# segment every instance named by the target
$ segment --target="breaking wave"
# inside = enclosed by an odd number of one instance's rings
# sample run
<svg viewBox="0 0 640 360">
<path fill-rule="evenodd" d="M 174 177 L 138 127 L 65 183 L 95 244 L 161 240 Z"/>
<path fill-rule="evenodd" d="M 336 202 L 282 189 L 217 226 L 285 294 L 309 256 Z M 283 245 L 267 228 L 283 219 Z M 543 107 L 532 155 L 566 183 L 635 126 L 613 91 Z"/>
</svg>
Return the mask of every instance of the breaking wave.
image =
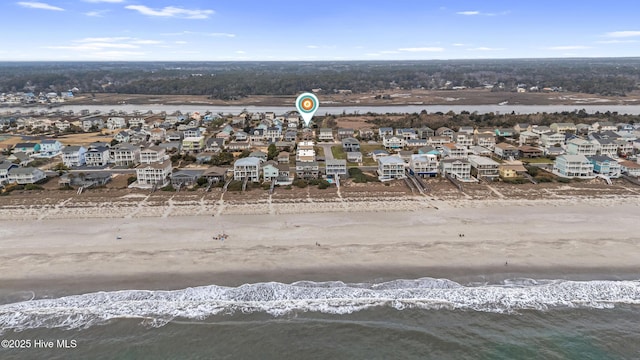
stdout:
<svg viewBox="0 0 640 360">
<path fill-rule="evenodd" d="M 583 281 L 518 279 L 506 280 L 500 284 L 472 284 L 464 286 L 446 279 L 421 278 L 413 280 L 400 280 L 378 283 L 357 283 L 301 281 L 289 284 L 275 282 L 247 284 L 236 287 L 228 287 L 212 285 L 171 291 L 132 290 L 90 293 L 51 299 L 39 299 L 0 305 L 0 333 L 10 330 L 18 331 L 35 328 L 57 328 L 70 329 L 87 328 L 113 319 L 138 318 L 146 325 L 161 326 L 176 318 L 203 320 L 213 315 L 222 314 L 264 312 L 278 317 L 293 312 L 317 312 L 331 314 L 347 314 L 374 307 L 388 307 L 400 310 L 414 308 L 432 310 L 442 309 L 506 313 L 515 313 L 522 310 L 547 310 L 559 308 L 612 308 L 618 304 L 640 304 L 640 281 Z"/>
</svg>

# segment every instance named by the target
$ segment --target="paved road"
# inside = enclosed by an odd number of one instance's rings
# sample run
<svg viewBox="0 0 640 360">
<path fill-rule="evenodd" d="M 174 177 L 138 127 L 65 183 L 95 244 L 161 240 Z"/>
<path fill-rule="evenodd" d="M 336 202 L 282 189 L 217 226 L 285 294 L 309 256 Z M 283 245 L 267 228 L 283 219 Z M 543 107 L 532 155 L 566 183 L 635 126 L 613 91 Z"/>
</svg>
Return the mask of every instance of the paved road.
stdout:
<svg viewBox="0 0 640 360">
<path fill-rule="evenodd" d="M 334 158 L 333 153 L 332 155 L 331 147 L 339 145 L 338 143 L 318 143 L 317 145 L 323 148 L 325 160 L 333 160 Z"/>
</svg>

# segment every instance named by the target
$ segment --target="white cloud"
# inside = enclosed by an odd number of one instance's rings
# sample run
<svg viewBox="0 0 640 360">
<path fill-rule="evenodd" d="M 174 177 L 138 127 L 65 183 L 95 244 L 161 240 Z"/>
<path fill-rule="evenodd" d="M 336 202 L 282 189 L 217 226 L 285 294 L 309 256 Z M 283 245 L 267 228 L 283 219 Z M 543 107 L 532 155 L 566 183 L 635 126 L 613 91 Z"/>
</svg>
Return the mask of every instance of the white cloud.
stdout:
<svg viewBox="0 0 640 360">
<path fill-rule="evenodd" d="M 510 13 L 510 11 L 503 11 L 499 13 L 486 13 L 473 10 L 475 11 L 463 11 L 457 12 L 455 13 L 459 15 L 470 16 L 474 16 L 478 15 L 483 16 L 495 16 L 506 15 Z"/>
<path fill-rule="evenodd" d="M 246 52 L 241 50 L 239 50 L 234 53 L 238 54 L 246 54 Z"/>
<path fill-rule="evenodd" d="M 38 2 L 18 2 L 17 4 L 23 7 L 35 9 L 49 10 L 56 11 L 64 11 L 64 9 L 56 6 L 51 5 L 46 3 Z"/>
<path fill-rule="evenodd" d="M 412 52 L 440 52 L 444 51 L 444 48 L 438 47 L 414 47 L 410 48 L 401 48 L 397 50 L 399 51 Z"/>
<path fill-rule="evenodd" d="M 379 53 L 384 54 L 395 54 L 399 53 L 399 51 L 389 50 L 385 51 L 382 51 Z"/>
<path fill-rule="evenodd" d="M 568 46 L 556 46 L 546 48 L 549 50 L 575 50 L 590 49 L 590 47 L 581 45 L 570 45 Z"/>
<path fill-rule="evenodd" d="M 640 31 L 617 31 L 615 32 L 608 32 L 603 36 L 617 38 L 636 37 L 640 37 Z"/>
<path fill-rule="evenodd" d="M 478 47 L 474 48 L 470 48 L 466 50 L 473 51 L 497 51 L 504 50 L 504 48 L 500 48 L 482 47 Z"/>
<path fill-rule="evenodd" d="M 465 44 L 461 43 L 453 43 L 452 46 L 458 47 L 465 46 Z"/>
<path fill-rule="evenodd" d="M 83 14 L 87 15 L 85 16 L 94 17 L 104 17 L 102 16 L 110 11 L 108 10 L 102 10 L 98 11 L 91 11 Z"/>
<path fill-rule="evenodd" d="M 631 40 L 633 39 L 625 40 L 614 39 L 610 40 L 598 41 L 595 43 L 604 44 L 612 44 L 629 43 L 635 43 L 639 41 L 637 40 Z"/>
<path fill-rule="evenodd" d="M 189 43 L 186 41 L 175 41 L 174 43 L 179 45 L 183 45 Z"/>
<path fill-rule="evenodd" d="M 71 41 L 73 42 L 69 45 L 47 46 L 46 48 L 52 49 L 78 51 L 79 52 L 93 52 L 100 51 L 104 52 L 113 49 L 137 49 L 145 45 L 153 45 L 162 44 L 162 41 L 146 39 L 142 39 L 126 37 L 90 37 Z"/>
<path fill-rule="evenodd" d="M 208 33 L 207 36 L 216 37 L 227 37 L 232 38 L 236 36 L 235 34 L 229 33 Z"/>
<path fill-rule="evenodd" d="M 214 10 L 190 10 L 172 6 L 168 6 L 161 9 L 155 9 L 142 5 L 129 5 L 124 7 L 130 10 L 134 10 L 144 15 L 150 16 L 163 17 L 172 17 L 190 19 L 205 19 L 214 14 Z"/>
<path fill-rule="evenodd" d="M 316 45 L 307 45 L 306 48 L 312 49 L 316 49 L 320 47 Z"/>
</svg>

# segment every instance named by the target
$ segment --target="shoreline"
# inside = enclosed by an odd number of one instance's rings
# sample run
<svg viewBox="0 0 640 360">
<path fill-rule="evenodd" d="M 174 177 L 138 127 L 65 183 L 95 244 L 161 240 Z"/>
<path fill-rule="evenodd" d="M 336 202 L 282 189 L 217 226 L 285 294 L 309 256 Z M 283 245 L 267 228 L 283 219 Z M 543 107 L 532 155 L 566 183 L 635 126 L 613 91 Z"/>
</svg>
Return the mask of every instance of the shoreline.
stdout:
<svg viewBox="0 0 640 360">
<path fill-rule="evenodd" d="M 286 269 L 266 271 L 202 272 L 180 273 L 155 272 L 123 276 L 109 275 L 45 277 L 25 279 L 7 278 L 2 280 L 3 286 L 0 290 L 0 305 L 32 299 L 53 298 L 91 293 L 136 290 L 161 291 L 169 291 L 213 285 L 231 287 L 236 287 L 247 284 L 275 282 L 289 284 L 300 281 L 311 281 L 315 282 L 338 281 L 346 283 L 379 283 L 401 279 L 411 280 L 421 278 L 447 279 L 464 285 L 481 284 L 499 284 L 506 280 L 521 279 L 547 280 L 590 281 L 630 281 L 640 279 L 640 270 L 636 267 L 623 266 L 605 267 L 531 267 L 512 265 L 506 267 L 498 265 L 491 267 L 467 267 L 455 268 L 443 266 L 429 267 L 383 267 L 369 268 L 365 267 Z"/>
<path fill-rule="evenodd" d="M 304 206 L 288 214 L 206 215 L 155 216 L 124 218 L 79 218 L 28 220 L 0 220 L 0 245 L 4 250 L 0 258 L 0 280 L 4 283 L 2 294 L 30 291 L 68 295 L 77 291 L 137 289 L 174 289 L 211 284 L 222 285 L 275 281 L 288 283 L 301 280 L 357 282 L 387 281 L 396 278 L 440 277 L 467 282 L 489 280 L 497 281 L 515 277 L 592 279 L 631 279 L 640 277 L 636 256 L 640 251 L 640 238 L 635 234 L 636 220 L 631 214 L 637 213 L 640 206 L 638 196 L 619 199 L 585 199 L 581 202 L 562 200 L 494 200 L 425 201 L 417 208 L 408 210 L 365 212 L 339 208 L 337 212 L 304 213 Z M 227 241 L 212 240 L 212 234 L 228 233 Z"/>
</svg>

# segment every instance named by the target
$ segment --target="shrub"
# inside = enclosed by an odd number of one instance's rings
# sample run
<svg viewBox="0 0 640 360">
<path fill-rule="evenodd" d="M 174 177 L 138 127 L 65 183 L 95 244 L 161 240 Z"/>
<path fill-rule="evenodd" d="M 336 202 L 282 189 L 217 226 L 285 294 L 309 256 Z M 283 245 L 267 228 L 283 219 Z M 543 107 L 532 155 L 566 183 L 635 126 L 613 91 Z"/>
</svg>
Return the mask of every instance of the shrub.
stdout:
<svg viewBox="0 0 640 360">
<path fill-rule="evenodd" d="M 263 184 L 261 185 L 263 190 L 269 190 L 271 187 L 271 183 L 267 182 L 263 182 L 265 183 L 261 183 Z"/>
<path fill-rule="evenodd" d="M 137 181 L 137 177 L 135 176 L 130 176 L 127 180 L 127 184 L 130 185 L 136 181 Z"/>
<path fill-rule="evenodd" d="M 325 189 L 329 188 L 331 184 L 327 181 L 323 179 L 319 181 L 318 186 L 319 189 Z"/>
<path fill-rule="evenodd" d="M 204 186 L 208 184 L 208 180 L 204 177 L 199 177 L 196 182 L 198 186 Z"/>
<path fill-rule="evenodd" d="M 557 180 L 558 182 L 563 183 L 570 183 L 571 181 L 571 179 L 562 177 L 558 177 Z"/>
<path fill-rule="evenodd" d="M 28 191 L 35 190 L 43 190 L 43 187 L 35 184 L 26 184 L 24 188 L 26 190 L 30 190 Z"/>
<path fill-rule="evenodd" d="M 294 186 L 298 187 L 302 189 L 306 188 L 309 184 L 306 180 L 302 179 L 297 179 L 293 180 L 293 186 Z"/>
<path fill-rule="evenodd" d="M 241 191 L 242 189 L 242 181 L 236 180 L 230 182 L 227 188 L 228 191 Z"/>
</svg>

